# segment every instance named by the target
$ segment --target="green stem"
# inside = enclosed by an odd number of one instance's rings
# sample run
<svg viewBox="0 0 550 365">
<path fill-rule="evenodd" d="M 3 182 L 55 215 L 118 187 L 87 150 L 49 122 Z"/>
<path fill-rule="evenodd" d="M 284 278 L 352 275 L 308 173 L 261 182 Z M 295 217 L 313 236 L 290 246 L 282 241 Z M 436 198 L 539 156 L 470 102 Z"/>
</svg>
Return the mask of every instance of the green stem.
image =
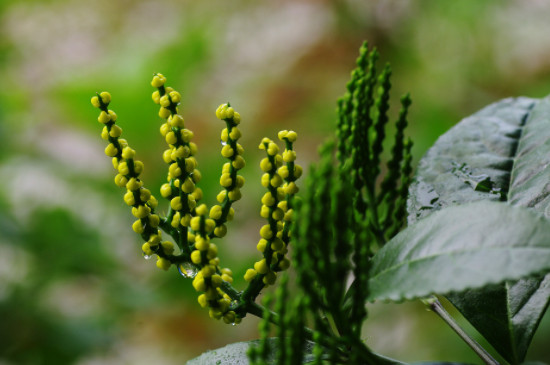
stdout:
<svg viewBox="0 0 550 365">
<path fill-rule="evenodd" d="M 464 330 L 444 308 L 440 302 L 435 296 L 431 296 L 430 298 L 422 300 L 425 304 L 451 327 L 482 360 L 488 365 L 500 365 L 483 347 L 467 334 Z"/>
</svg>

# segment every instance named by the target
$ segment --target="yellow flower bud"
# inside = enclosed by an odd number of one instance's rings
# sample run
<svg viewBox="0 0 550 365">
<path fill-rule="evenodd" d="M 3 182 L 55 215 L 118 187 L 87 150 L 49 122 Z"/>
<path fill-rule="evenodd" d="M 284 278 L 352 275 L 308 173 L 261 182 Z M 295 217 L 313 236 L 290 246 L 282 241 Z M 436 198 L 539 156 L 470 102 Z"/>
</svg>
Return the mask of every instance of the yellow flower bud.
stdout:
<svg viewBox="0 0 550 365">
<path fill-rule="evenodd" d="M 142 223 L 140 219 L 138 219 L 133 223 L 132 228 L 137 234 L 141 234 L 144 232 L 144 228 Z"/>
<path fill-rule="evenodd" d="M 231 186 L 232 182 L 232 180 L 229 173 L 225 173 L 221 175 L 220 180 L 220 185 L 227 188 L 227 187 Z"/>
<path fill-rule="evenodd" d="M 278 267 L 282 270 L 284 270 L 288 269 L 290 265 L 290 261 L 287 259 L 285 258 L 278 263 Z"/>
<path fill-rule="evenodd" d="M 227 191 L 226 190 L 222 190 L 217 196 L 216 198 L 219 203 L 223 203 L 225 200 L 227 195 Z"/>
<path fill-rule="evenodd" d="M 120 174 L 117 174 L 114 180 L 116 185 L 120 187 L 124 187 L 127 185 L 128 179 L 124 176 Z"/>
<path fill-rule="evenodd" d="M 198 151 L 198 148 L 196 144 L 192 142 L 189 142 L 190 154 L 192 155 L 196 155 Z"/>
<path fill-rule="evenodd" d="M 259 252 L 263 253 L 265 250 L 267 246 L 267 240 L 263 239 L 260 239 L 256 247 Z"/>
<path fill-rule="evenodd" d="M 211 279 L 211 283 L 213 287 L 217 288 L 221 286 L 222 282 L 222 279 L 220 275 L 214 274 L 216 275 L 212 275 Z"/>
<path fill-rule="evenodd" d="M 132 214 L 137 218 L 142 219 L 140 218 L 144 218 L 150 213 L 150 209 L 148 206 L 144 205 L 140 205 L 137 207 L 133 207 L 132 210 Z"/>
<path fill-rule="evenodd" d="M 210 260 L 211 260 L 217 257 L 218 251 L 216 244 L 210 243 L 207 252 L 207 259 Z"/>
<path fill-rule="evenodd" d="M 198 183 L 201 179 L 202 176 L 199 170 L 198 169 L 194 169 L 191 175 L 192 180 L 196 183 Z"/>
<path fill-rule="evenodd" d="M 192 216 L 188 213 L 181 218 L 180 222 L 182 226 L 187 227 L 190 225 L 191 217 Z"/>
<path fill-rule="evenodd" d="M 187 129 L 182 129 L 180 132 L 182 139 L 185 143 L 190 143 L 194 136 L 194 134 L 191 130 Z"/>
<path fill-rule="evenodd" d="M 161 243 L 161 245 L 162 249 L 165 254 L 170 255 L 174 252 L 174 245 L 172 242 L 168 241 L 165 241 Z"/>
<path fill-rule="evenodd" d="M 196 291 L 201 292 L 203 292 L 207 290 L 206 285 L 204 280 L 201 275 L 201 277 L 200 277 L 197 275 L 193 281 L 193 283 L 192 284 Z"/>
<path fill-rule="evenodd" d="M 158 112 L 159 117 L 164 118 L 162 119 L 167 119 L 171 114 L 170 110 L 166 108 L 162 107 L 159 110 L 159 114 Z"/>
<path fill-rule="evenodd" d="M 91 98 L 91 103 L 94 107 L 99 108 L 100 106 L 100 104 L 98 96 L 95 96 Z"/>
<path fill-rule="evenodd" d="M 279 148 L 275 143 L 271 142 L 268 145 L 267 150 L 267 154 L 271 156 L 275 156 L 279 151 Z"/>
<path fill-rule="evenodd" d="M 291 183 L 285 184 L 284 191 L 287 194 L 291 194 L 289 195 L 295 194 L 300 190 L 294 182 L 289 182 Z"/>
<path fill-rule="evenodd" d="M 163 152 L 163 161 L 168 164 L 172 162 L 172 158 L 171 157 L 172 153 L 172 149 L 168 149 Z"/>
<path fill-rule="evenodd" d="M 301 177 L 303 170 L 301 166 L 296 164 L 295 163 L 294 170 L 294 177 L 297 178 Z"/>
<path fill-rule="evenodd" d="M 201 307 L 204 308 L 208 307 L 208 299 L 207 299 L 205 294 L 200 294 L 198 298 L 198 301 Z"/>
<path fill-rule="evenodd" d="M 192 192 L 195 188 L 195 185 L 192 180 L 188 177 L 184 180 L 183 186 L 182 184 L 181 188 L 183 192 L 188 194 Z"/>
<path fill-rule="evenodd" d="M 285 214 L 281 208 L 277 208 L 273 211 L 272 216 L 272 218 L 277 221 L 279 221 L 283 219 L 284 215 Z"/>
<path fill-rule="evenodd" d="M 151 214 L 150 216 L 149 214 L 149 224 L 150 226 L 155 228 L 159 226 L 160 220 L 159 216 L 155 214 Z"/>
<path fill-rule="evenodd" d="M 142 161 L 136 160 L 134 162 L 134 171 L 136 175 L 140 175 L 143 171 L 144 169 L 144 165 Z"/>
<path fill-rule="evenodd" d="M 133 191 L 137 190 L 141 188 L 143 184 L 142 182 L 137 180 L 136 178 L 132 177 L 128 182 L 125 187 L 129 190 Z"/>
<path fill-rule="evenodd" d="M 144 255 L 149 256 L 153 255 L 154 253 L 151 248 L 149 243 L 147 242 L 145 242 L 142 246 L 142 251 Z"/>
<path fill-rule="evenodd" d="M 276 202 L 274 197 L 272 196 L 271 192 L 266 192 L 262 198 L 261 200 L 262 204 L 266 205 L 267 206 L 271 206 L 275 205 Z"/>
<path fill-rule="evenodd" d="M 264 259 L 263 259 L 259 261 L 254 264 L 254 269 L 260 274 L 266 274 L 269 270 L 269 269 L 267 265 L 265 257 Z"/>
<path fill-rule="evenodd" d="M 109 135 L 114 138 L 116 138 L 120 137 L 122 133 L 122 129 L 118 126 L 116 125 L 112 125 L 110 131 L 109 130 Z"/>
<path fill-rule="evenodd" d="M 180 210 L 184 207 L 182 205 L 181 198 L 178 196 L 177 196 L 170 200 L 170 205 L 173 210 Z"/>
<path fill-rule="evenodd" d="M 261 237 L 267 240 L 272 238 L 273 237 L 273 233 L 269 225 L 265 225 L 260 229 L 260 233 Z"/>
<path fill-rule="evenodd" d="M 155 104 L 160 104 L 160 95 L 159 91 L 154 91 L 152 94 L 152 99 Z"/>
<path fill-rule="evenodd" d="M 216 117 L 219 119 L 224 119 L 226 118 L 226 114 L 227 104 L 222 104 L 217 108 L 216 113 Z"/>
<path fill-rule="evenodd" d="M 277 171 L 280 176 L 284 179 L 288 178 L 289 174 L 289 171 L 287 166 L 281 166 Z"/>
<path fill-rule="evenodd" d="M 184 120 L 182 116 L 178 114 L 174 114 L 169 118 L 169 122 L 172 127 L 181 128 L 185 127 L 184 126 Z"/>
<path fill-rule="evenodd" d="M 196 232 L 198 232 L 200 229 L 200 218 L 198 217 L 193 217 L 190 222 L 190 225 L 192 229 Z"/>
<path fill-rule="evenodd" d="M 159 88 L 163 86 L 166 81 L 166 78 L 161 74 L 156 74 L 153 78 L 151 85 L 156 88 Z"/>
<path fill-rule="evenodd" d="M 229 221 L 233 220 L 235 211 L 234 210 L 233 208 L 230 208 L 227 216 L 227 221 Z"/>
<path fill-rule="evenodd" d="M 160 134 L 164 137 L 171 131 L 171 127 L 170 123 L 166 122 L 167 123 L 163 123 L 160 128 Z"/>
<path fill-rule="evenodd" d="M 248 282 L 252 281 L 256 276 L 257 274 L 256 270 L 252 269 L 248 269 L 245 274 L 244 277 L 244 279 Z"/>
<path fill-rule="evenodd" d="M 168 198 L 171 196 L 172 192 L 171 185 L 166 183 L 162 185 L 160 191 L 162 197 L 164 198 Z"/>
<path fill-rule="evenodd" d="M 297 133 L 293 131 L 289 131 L 286 136 L 286 139 L 290 142 L 295 142 L 297 139 Z"/>
<path fill-rule="evenodd" d="M 106 124 L 110 122 L 111 121 L 111 117 L 110 116 L 107 112 L 103 111 L 101 111 L 99 116 L 98 118 L 98 122 L 103 123 L 101 124 Z"/>
<path fill-rule="evenodd" d="M 172 102 L 176 104 L 180 102 L 181 100 L 181 95 L 177 91 L 173 91 L 169 93 L 170 98 L 172 101 Z"/>
<path fill-rule="evenodd" d="M 270 185 L 276 188 L 280 187 L 283 183 L 283 179 L 282 178 L 279 174 L 275 173 L 271 179 L 270 181 Z"/>
<path fill-rule="evenodd" d="M 105 154 L 110 157 L 113 157 L 117 155 L 118 154 L 118 150 L 111 142 L 105 149 Z"/>
<path fill-rule="evenodd" d="M 224 146 L 223 146 L 221 151 L 221 155 L 226 158 L 233 156 L 234 152 L 234 151 L 229 144 Z"/>
<path fill-rule="evenodd" d="M 238 112 L 234 112 L 233 121 L 234 123 L 238 125 L 241 121 L 241 117 L 239 113 Z"/>
<path fill-rule="evenodd" d="M 201 216 L 206 215 L 208 213 L 208 209 L 206 205 L 204 204 L 202 204 L 196 208 L 196 213 Z"/>
<path fill-rule="evenodd" d="M 125 159 L 133 159 L 135 156 L 135 150 L 134 150 L 129 147 L 125 147 L 122 151 L 122 157 Z"/>
<path fill-rule="evenodd" d="M 269 218 L 270 214 L 270 207 L 266 205 L 262 205 L 261 209 L 260 214 L 261 217 L 266 219 Z"/>
<path fill-rule="evenodd" d="M 191 254 L 191 261 L 196 264 L 200 264 L 202 262 L 201 251 L 197 250 L 194 250 Z"/>
<path fill-rule="evenodd" d="M 167 133 L 165 137 L 166 143 L 167 143 L 171 145 L 175 145 L 177 142 L 177 138 L 174 132 L 172 131 L 171 131 Z"/>
<path fill-rule="evenodd" d="M 124 200 L 127 205 L 131 206 L 135 204 L 136 203 L 135 200 L 134 195 L 132 191 L 127 191 L 127 192 L 124 196 Z"/>
<path fill-rule="evenodd" d="M 206 278 L 210 277 L 215 274 L 215 267 L 212 265 L 206 265 L 201 269 L 201 273 L 204 278 Z"/>
<path fill-rule="evenodd" d="M 229 132 L 229 137 L 233 140 L 235 141 L 239 139 L 242 135 L 240 131 L 237 127 L 233 127 L 230 133 Z"/>
<path fill-rule="evenodd" d="M 282 158 L 283 156 L 283 161 L 289 163 L 287 162 L 292 162 L 296 160 L 296 152 L 292 150 L 285 150 L 283 153 Z"/>
<path fill-rule="evenodd" d="M 242 188 L 244 186 L 245 180 L 243 176 L 239 175 L 237 175 L 236 187 L 238 188 Z"/>
<path fill-rule="evenodd" d="M 244 149 L 238 142 L 236 145 L 237 154 L 242 155 L 244 154 Z"/>
<path fill-rule="evenodd" d="M 151 247 L 155 247 L 159 245 L 161 241 L 161 235 L 160 231 L 157 230 L 157 234 L 151 234 L 149 237 L 148 241 Z"/>
<path fill-rule="evenodd" d="M 282 141 L 283 141 L 285 137 L 286 138 L 288 132 L 287 130 L 283 130 L 278 132 L 278 139 Z"/>
<path fill-rule="evenodd" d="M 218 237 L 224 237 L 227 233 L 227 227 L 223 224 L 214 229 L 214 234 Z"/>
<path fill-rule="evenodd" d="M 267 172 L 271 171 L 272 169 L 272 165 L 268 158 L 263 158 L 260 163 L 260 167 L 262 171 Z"/>
<path fill-rule="evenodd" d="M 215 226 L 215 221 L 212 219 L 208 218 L 206 219 L 205 220 L 205 231 L 208 233 L 212 232 L 214 230 Z"/>
<path fill-rule="evenodd" d="M 221 218 L 222 212 L 222 207 L 219 205 L 215 205 L 210 209 L 209 216 L 211 218 L 217 220 Z"/>
<path fill-rule="evenodd" d="M 228 192 L 228 196 L 231 201 L 237 201 L 241 199 L 242 197 L 242 195 L 239 188 L 236 188 Z"/>
<path fill-rule="evenodd" d="M 229 133 L 227 129 L 228 128 L 224 128 L 221 133 L 221 141 L 223 142 L 227 142 L 228 140 Z"/>
<path fill-rule="evenodd" d="M 239 155 L 237 155 L 233 161 L 232 163 L 233 167 L 237 170 L 241 169 L 245 167 L 245 161 L 243 157 Z"/>
<path fill-rule="evenodd" d="M 128 175 L 129 173 L 129 168 L 126 162 L 124 161 L 123 161 L 119 163 L 117 169 L 119 173 L 119 174 L 124 175 Z"/>
</svg>

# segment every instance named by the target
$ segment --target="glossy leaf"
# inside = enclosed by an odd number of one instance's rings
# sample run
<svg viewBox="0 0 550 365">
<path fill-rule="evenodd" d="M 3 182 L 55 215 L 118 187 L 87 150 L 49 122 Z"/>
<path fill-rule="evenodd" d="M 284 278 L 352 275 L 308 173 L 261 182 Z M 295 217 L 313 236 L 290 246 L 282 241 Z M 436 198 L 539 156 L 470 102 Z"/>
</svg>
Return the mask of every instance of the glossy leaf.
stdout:
<svg viewBox="0 0 550 365">
<path fill-rule="evenodd" d="M 508 200 L 511 204 L 531 208 L 550 218 L 550 169 L 545 168 L 550 164 L 550 129 L 548 123 L 550 119 L 550 99 L 515 98 L 503 100 L 487 107 L 462 121 L 440 138 L 420 162 L 415 181 L 411 186 L 408 206 L 410 223 L 448 206 L 483 200 Z M 549 277 L 524 280 L 517 283 L 508 283 L 493 287 L 449 296 L 450 300 L 509 362 L 518 363 L 523 360 L 529 344 L 548 305 L 550 297 Z"/>
<path fill-rule="evenodd" d="M 369 277 L 369 300 L 384 300 L 399 301 L 424 297 L 433 293 L 446 294 L 522 278 L 527 276 L 550 271 L 550 221 L 529 210 L 499 202 L 482 201 L 464 205 L 452 207 L 434 213 L 404 230 L 393 239 L 374 256 Z"/>
</svg>

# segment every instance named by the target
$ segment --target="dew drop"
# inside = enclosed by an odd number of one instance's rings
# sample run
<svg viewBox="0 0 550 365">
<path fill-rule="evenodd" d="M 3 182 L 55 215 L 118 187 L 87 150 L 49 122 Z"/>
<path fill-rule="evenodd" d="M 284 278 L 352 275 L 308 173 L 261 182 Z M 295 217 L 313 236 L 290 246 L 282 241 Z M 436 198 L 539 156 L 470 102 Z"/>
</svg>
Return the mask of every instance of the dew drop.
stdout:
<svg viewBox="0 0 550 365">
<path fill-rule="evenodd" d="M 178 266 L 178 270 L 183 277 L 188 278 L 193 278 L 197 275 L 197 270 L 195 266 L 189 263 L 183 263 Z"/>
<path fill-rule="evenodd" d="M 234 323 L 231 323 L 232 326 L 236 326 L 236 323 L 232 322 Z"/>
<path fill-rule="evenodd" d="M 222 146 L 226 146 L 227 144 L 228 143 L 222 140 L 220 140 L 220 142 Z"/>
<path fill-rule="evenodd" d="M 154 256 L 152 255 L 144 255 L 146 254 L 143 255 L 144 259 L 148 260 L 152 258 Z"/>
</svg>

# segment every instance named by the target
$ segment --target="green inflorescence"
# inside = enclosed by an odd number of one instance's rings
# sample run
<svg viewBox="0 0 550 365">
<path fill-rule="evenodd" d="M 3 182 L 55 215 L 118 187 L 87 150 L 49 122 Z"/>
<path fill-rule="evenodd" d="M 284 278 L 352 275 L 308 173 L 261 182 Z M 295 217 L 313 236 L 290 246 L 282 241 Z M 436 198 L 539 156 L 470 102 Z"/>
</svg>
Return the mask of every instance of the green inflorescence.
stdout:
<svg viewBox="0 0 550 365">
<path fill-rule="evenodd" d="M 310 168 L 293 233 L 294 237 L 293 266 L 296 272 L 295 289 L 300 294 L 295 302 L 291 301 L 286 278 L 277 293 L 274 307 L 280 318 L 274 319 L 272 314 L 264 315 L 263 334 L 267 336 L 266 325 L 270 322 L 279 324 L 277 348 L 272 349 L 278 364 L 300 364 L 305 362 L 313 364 L 383 364 L 387 362 L 370 351 L 361 338 L 362 325 L 367 317 L 365 305 L 368 294 L 368 274 L 372 257 L 404 224 L 406 198 L 411 172 L 411 141 L 403 136 L 407 123 L 407 112 L 411 102 L 408 94 L 401 98 L 401 110 L 395 124 L 394 142 L 389 161 L 382 167 L 383 144 L 388 120 L 391 69 L 387 64 L 378 77 L 376 69 L 378 54 L 376 50 L 369 50 L 366 43 L 361 47 L 356 69 L 352 73 L 346 94 L 338 102 L 337 140 L 326 143 L 320 148 L 321 162 Z M 267 360 L 262 349 L 251 350 L 253 364 L 263 364 Z M 312 330 L 306 329 L 304 325 L 312 325 Z M 315 346 L 307 346 L 311 340 Z"/>
<path fill-rule="evenodd" d="M 268 190 L 262 199 L 261 215 L 268 223 L 260 229 L 261 239 L 257 247 L 264 256 L 245 275 L 249 287 L 240 292 L 233 288 L 232 270 L 220 267 L 217 245 L 211 241 L 225 236 L 227 232 L 226 224 L 234 218 L 233 204 L 241 199 L 241 189 L 246 181 L 238 172 L 245 167 L 244 150 L 238 141 L 242 135 L 238 127 L 242 117 L 229 103 L 220 105 L 216 111 L 216 117 L 226 123 L 221 135 L 222 146 L 221 155 L 228 160 L 223 166 L 220 179 L 221 191 L 216 197 L 218 203 L 209 208 L 200 202 L 204 194 L 197 185 L 201 179 L 196 157 L 197 147 L 193 141 L 194 133 L 185 127 L 184 119 L 178 111 L 182 96 L 171 87 L 165 86 L 166 78 L 161 74 L 155 74 L 150 84 L 157 89 L 152 95 L 153 101 L 160 106 L 159 115 L 164 121 L 159 130 L 168 145 L 162 157 L 168 167 L 167 182 L 160 187 L 160 195 L 169 201 L 169 210 L 164 218 L 155 212 L 158 202 L 148 189 L 144 188 L 140 176 L 144 167 L 143 163 L 135 159 L 135 152 L 121 136 L 123 130 L 116 124 L 117 116 L 109 107 L 111 96 L 108 92 L 102 92 L 92 98 L 92 105 L 100 109 L 99 122 L 103 124 L 102 138 L 110 142 L 105 150 L 106 155 L 112 157 L 113 165 L 118 172 L 115 178 L 116 185 L 128 189 L 123 199 L 132 209 L 132 213 L 137 219 L 131 228 L 143 238 L 142 252 L 146 256 L 157 255 L 157 267 L 167 271 L 174 264 L 184 276 L 193 277 L 192 285 L 199 294 L 198 301 L 201 306 L 209 309 L 209 316 L 232 324 L 239 323 L 248 312 L 261 317 L 263 308 L 254 302 L 261 290 L 276 281 L 277 273 L 287 269 L 291 263 L 286 256 L 291 239 L 290 229 L 293 219 L 294 195 L 299 191 L 295 181 L 302 175 L 302 168 L 295 163 L 296 154 L 292 147 L 298 136 L 294 131 L 280 131 L 277 137 L 285 143 L 285 151 L 280 155 L 278 145 L 265 137 L 260 146 L 268 155 L 259 165 L 263 171 L 262 185 Z M 173 241 L 162 240 L 162 232 L 172 237 Z"/>
</svg>

